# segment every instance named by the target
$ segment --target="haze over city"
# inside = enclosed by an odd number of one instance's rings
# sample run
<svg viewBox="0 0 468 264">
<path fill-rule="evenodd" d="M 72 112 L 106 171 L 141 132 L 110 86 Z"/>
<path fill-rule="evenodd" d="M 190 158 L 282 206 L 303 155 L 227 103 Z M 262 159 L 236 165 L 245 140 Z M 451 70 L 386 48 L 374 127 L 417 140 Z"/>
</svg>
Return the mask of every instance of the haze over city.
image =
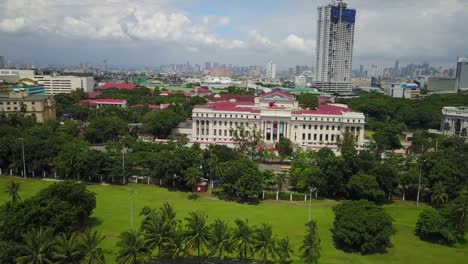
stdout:
<svg viewBox="0 0 468 264">
<path fill-rule="evenodd" d="M 32 1 L 28 0 L 0 0 L 0 49 L 2 54 L 8 54 L 7 59 L 15 63 L 43 65 L 75 65 L 81 63 L 101 64 L 105 58 L 110 65 L 130 67 L 156 66 L 169 63 L 202 63 L 206 61 L 219 61 L 227 64 L 244 65 L 256 64 L 264 65 L 273 59 L 281 70 L 293 65 L 314 65 L 317 29 L 317 6 L 329 4 L 330 0 L 310 1 L 295 0 L 287 1 L 272 0 L 264 1 L 230 1 L 198 0 L 182 1 L 112 0 L 102 1 L 80 0 L 59 1 L 51 0 Z M 402 63 L 418 63 L 427 62 L 434 65 L 453 66 L 457 57 L 466 55 L 468 39 L 467 17 L 468 1 L 460 0 L 439 1 L 435 0 L 412 1 L 402 0 L 387 1 L 379 0 L 370 1 L 354 0 L 348 2 L 357 11 L 354 52 L 354 68 L 361 64 L 392 65 L 397 58 Z"/>
</svg>

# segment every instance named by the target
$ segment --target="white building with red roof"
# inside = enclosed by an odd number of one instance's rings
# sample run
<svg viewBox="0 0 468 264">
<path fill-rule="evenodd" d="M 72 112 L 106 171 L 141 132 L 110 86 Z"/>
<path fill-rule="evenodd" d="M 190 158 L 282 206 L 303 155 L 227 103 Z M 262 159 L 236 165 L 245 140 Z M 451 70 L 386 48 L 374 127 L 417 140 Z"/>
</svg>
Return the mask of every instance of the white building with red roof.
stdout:
<svg viewBox="0 0 468 264">
<path fill-rule="evenodd" d="M 321 104 L 318 109 L 310 110 L 300 108 L 295 96 L 279 90 L 275 90 L 271 92 L 262 94 L 253 101 L 224 101 L 212 102 L 202 105 L 196 105 L 193 110 L 192 119 L 192 130 L 191 141 L 203 144 L 223 144 L 232 145 L 232 129 L 242 126 L 248 129 L 255 129 L 261 131 L 264 141 L 271 146 L 282 137 L 287 137 L 296 145 L 306 148 L 317 148 L 328 147 L 334 149 L 347 128 L 355 138 L 357 146 L 363 146 L 364 136 L 365 117 L 363 113 L 355 112 L 345 105 L 337 104 Z"/>
<path fill-rule="evenodd" d="M 85 100 L 82 100 L 78 103 L 84 105 L 96 106 L 94 107 L 99 108 L 102 106 L 104 106 L 111 105 L 116 106 L 120 108 L 127 108 L 127 101 L 122 99 L 97 99 L 95 100 L 89 99 Z"/>
</svg>

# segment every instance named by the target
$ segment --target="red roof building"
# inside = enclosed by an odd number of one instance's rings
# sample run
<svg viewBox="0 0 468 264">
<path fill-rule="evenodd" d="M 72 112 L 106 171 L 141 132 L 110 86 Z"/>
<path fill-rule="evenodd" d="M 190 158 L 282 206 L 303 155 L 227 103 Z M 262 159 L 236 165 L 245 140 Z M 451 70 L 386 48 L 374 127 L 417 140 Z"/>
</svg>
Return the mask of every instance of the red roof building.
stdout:
<svg viewBox="0 0 468 264">
<path fill-rule="evenodd" d="M 122 90 L 128 90 L 140 88 L 142 87 L 137 84 L 127 83 L 110 83 L 110 82 L 96 88 L 99 90 L 113 89 L 111 88 Z"/>
<path fill-rule="evenodd" d="M 210 102 L 254 102 L 255 100 L 255 96 L 251 95 L 247 95 L 229 94 L 225 94 L 221 93 L 223 94 L 212 94 L 206 97 L 206 99 Z"/>
<path fill-rule="evenodd" d="M 295 96 L 281 90 L 275 90 L 263 94 L 253 100 L 244 98 L 249 101 L 238 102 L 226 97 L 222 99 L 222 95 L 211 95 L 206 98 L 211 101 L 207 104 L 194 106 L 192 116 L 191 142 L 203 144 L 223 144 L 233 147 L 233 131 L 241 125 L 248 130 L 256 129 L 268 147 L 273 146 L 281 137 L 287 137 L 297 146 L 308 148 L 316 148 L 329 147 L 336 150 L 341 137 L 344 131 L 349 130 L 359 148 L 364 142 L 364 135 L 365 117 L 363 113 L 355 112 L 346 105 L 336 104 L 321 104 L 317 109 L 309 110 L 300 108 Z"/>
</svg>

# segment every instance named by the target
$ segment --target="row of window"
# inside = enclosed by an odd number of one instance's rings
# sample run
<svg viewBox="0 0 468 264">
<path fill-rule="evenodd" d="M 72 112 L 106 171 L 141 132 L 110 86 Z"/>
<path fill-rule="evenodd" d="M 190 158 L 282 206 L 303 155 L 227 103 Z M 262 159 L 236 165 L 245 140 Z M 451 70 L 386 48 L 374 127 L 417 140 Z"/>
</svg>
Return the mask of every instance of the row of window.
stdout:
<svg viewBox="0 0 468 264">
<path fill-rule="evenodd" d="M 196 113 L 195 116 L 198 117 L 216 117 L 233 118 L 252 118 L 252 117 L 251 115 L 247 115 L 229 114 L 214 114 L 211 116 L 207 112 L 206 114 L 202 113 Z M 253 117 L 254 119 L 259 118 L 259 116 L 255 115 Z"/>
<path fill-rule="evenodd" d="M 11 105 L 9 104 L 13 103 L 13 105 L 17 105 L 19 103 L 15 101 L 16 102 L 8 102 L 10 101 L 6 102 L 5 103 L 7 105 Z M 33 105 L 36 103 L 34 101 L 30 103 Z M 4 103 L 4 102 L 0 102 L 0 105 L 4 105 Z"/>
</svg>

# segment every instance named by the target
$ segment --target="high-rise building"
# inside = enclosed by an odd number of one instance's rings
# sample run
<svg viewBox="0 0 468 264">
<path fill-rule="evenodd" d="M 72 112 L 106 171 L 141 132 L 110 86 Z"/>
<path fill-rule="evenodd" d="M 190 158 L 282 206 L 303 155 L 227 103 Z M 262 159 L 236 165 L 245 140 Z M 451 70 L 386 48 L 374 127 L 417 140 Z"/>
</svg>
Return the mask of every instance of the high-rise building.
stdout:
<svg viewBox="0 0 468 264">
<path fill-rule="evenodd" d="M 316 80 L 315 85 L 319 90 L 323 91 L 339 93 L 347 93 L 351 92 L 351 76 L 353 52 L 356 9 L 348 9 L 347 4 L 340 0 L 335 4 L 324 6 L 318 8 L 317 40 L 316 59 Z"/>
<path fill-rule="evenodd" d="M 271 61 L 267 64 L 266 74 L 267 78 L 274 79 L 276 78 L 276 64 Z"/>
<path fill-rule="evenodd" d="M 456 90 L 459 91 L 464 91 L 462 92 L 468 91 L 468 58 L 458 58 L 457 64 L 456 75 Z"/>
<path fill-rule="evenodd" d="M 394 68 L 395 77 L 399 77 L 399 60 L 396 60 L 395 63 L 395 70 Z"/>
<path fill-rule="evenodd" d="M 210 70 L 211 68 L 211 62 L 205 62 L 205 70 Z"/>
<path fill-rule="evenodd" d="M 4 56 L 0 56 L 0 69 L 2 69 L 6 68 L 5 64 L 5 60 Z"/>
</svg>

